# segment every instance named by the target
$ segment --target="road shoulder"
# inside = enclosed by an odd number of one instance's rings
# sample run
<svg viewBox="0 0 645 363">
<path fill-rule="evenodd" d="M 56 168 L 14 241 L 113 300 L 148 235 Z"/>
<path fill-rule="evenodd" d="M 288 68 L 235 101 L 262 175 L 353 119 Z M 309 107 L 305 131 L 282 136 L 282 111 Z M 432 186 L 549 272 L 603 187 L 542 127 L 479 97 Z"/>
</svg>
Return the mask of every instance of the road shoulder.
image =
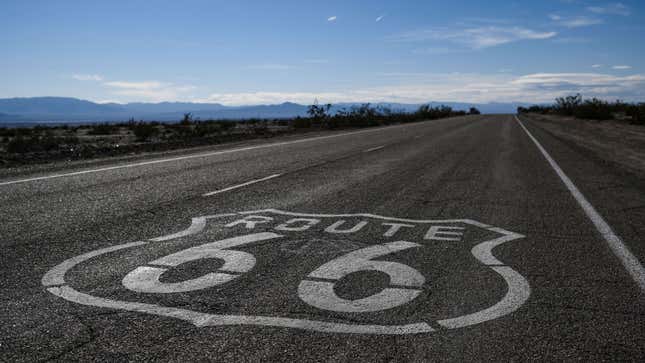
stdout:
<svg viewBox="0 0 645 363">
<path fill-rule="evenodd" d="M 642 237 L 645 233 L 645 226 L 642 222 L 645 218 L 645 179 L 641 175 L 639 170 L 633 171 L 616 156 L 610 156 L 611 145 L 619 141 L 612 139 L 613 135 L 602 135 L 602 129 L 616 126 L 606 125 L 588 127 L 577 124 L 569 128 L 560 121 L 550 121 L 537 120 L 533 117 L 520 116 L 520 119 L 551 155 L 583 194 L 621 238 L 642 264 L 645 259 L 645 246 L 642 242 Z M 625 142 L 622 148 L 617 148 L 613 153 L 619 156 L 622 149 L 630 148 L 635 153 L 639 153 L 629 142 Z M 577 141 L 591 135 L 598 135 L 597 140 Z M 638 293 L 638 287 L 634 284 L 634 291 Z M 626 272 L 624 278 L 629 278 Z"/>
</svg>

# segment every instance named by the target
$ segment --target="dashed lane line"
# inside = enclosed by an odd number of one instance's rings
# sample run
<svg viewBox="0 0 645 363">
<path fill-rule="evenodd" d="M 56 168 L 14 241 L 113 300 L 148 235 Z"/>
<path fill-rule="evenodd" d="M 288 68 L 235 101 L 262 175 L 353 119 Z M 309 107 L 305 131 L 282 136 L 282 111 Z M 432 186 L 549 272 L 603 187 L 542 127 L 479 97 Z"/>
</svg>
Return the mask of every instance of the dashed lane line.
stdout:
<svg viewBox="0 0 645 363">
<path fill-rule="evenodd" d="M 375 147 L 368 149 L 364 151 L 366 153 L 374 151 L 379 150 L 385 147 L 385 145 L 383 145 L 381 146 Z"/>
<path fill-rule="evenodd" d="M 276 178 L 282 175 L 283 174 L 274 174 L 267 177 L 259 179 L 252 180 L 241 184 L 236 185 L 204 194 L 201 196 L 206 197 L 218 194 L 236 189 L 241 188 L 246 186 Z"/>
<path fill-rule="evenodd" d="M 380 128 L 343 133 L 325 136 L 321 136 L 282 142 L 217 151 L 204 153 L 194 154 L 176 157 L 126 164 L 100 168 L 83 170 L 74 172 L 47 175 L 43 176 L 21 179 L 0 182 L 0 186 L 5 186 L 15 184 L 52 179 L 75 176 L 108 171 L 129 168 L 133 168 L 170 162 L 199 158 L 221 155 L 245 151 L 289 145 L 334 138 L 359 134 L 376 132 L 395 129 L 411 125 L 398 125 L 384 128 Z M 419 123 L 415 125 L 420 125 L 424 123 Z"/>
</svg>

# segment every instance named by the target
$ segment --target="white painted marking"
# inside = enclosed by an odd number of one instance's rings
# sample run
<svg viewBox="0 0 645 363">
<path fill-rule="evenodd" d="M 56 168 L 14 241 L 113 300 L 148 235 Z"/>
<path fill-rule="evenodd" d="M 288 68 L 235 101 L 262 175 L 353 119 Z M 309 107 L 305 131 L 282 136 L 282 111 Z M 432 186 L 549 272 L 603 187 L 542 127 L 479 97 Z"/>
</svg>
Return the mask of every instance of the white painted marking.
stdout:
<svg viewBox="0 0 645 363">
<path fill-rule="evenodd" d="M 206 224 L 206 218 L 193 218 L 189 227 L 185 230 L 165 236 L 159 237 L 152 239 L 154 241 L 159 242 L 182 237 L 191 235 L 199 232 L 205 228 Z"/>
<path fill-rule="evenodd" d="M 321 222 L 321 219 L 307 218 L 295 218 L 289 220 L 284 223 L 277 226 L 273 229 L 280 231 L 304 231 Z M 298 226 L 292 226 L 295 224 L 304 223 Z"/>
<path fill-rule="evenodd" d="M 380 146 L 368 149 L 364 151 L 366 153 L 374 151 L 379 150 L 385 147 L 385 145 L 381 145 L 383 146 Z"/>
<path fill-rule="evenodd" d="M 42 278 L 41 283 L 45 286 L 52 286 L 65 284 L 64 276 L 66 272 L 75 266 L 92 258 L 100 255 L 105 254 L 127 248 L 144 245 L 148 242 L 139 241 L 138 242 L 134 242 L 105 248 L 92 251 L 82 255 L 73 257 L 64 261 L 47 272 Z"/>
<path fill-rule="evenodd" d="M 130 290 L 141 293 L 156 294 L 165 294 L 187 292 L 205 289 L 217 286 L 232 280 L 239 276 L 231 274 L 215 272 L 204 275 L 198 278 L 172 283 L 160 282 L 161 275 L 168 271 L 168 269 L 159 267 L 140 266 L 126 275 L 122 281 L 123 286 Z"/>
<path fill-rule="evenodd" d="M 47 287 L 47 291 L 68 301 L 87 306 L 99 307 L 143 313 L 179 319 L 189 322 L 198 327 L 234 325 L 274 326 L 330 333 L 365 334 L 377 334 L 400 335 L 427 333 L 436 331 L 425 322 L 401 325 L 381 325 L 349 324 L 277 317 L 209 314 L 178 308 L 143 303 L 112 300 L 82 293 L 65 284 L 64 275 L 70 270 L 79 264 L 98 256 L 124 249 L 147 244 L 149 242 L 133 242 L 92 251 L 69 259 L 56 266 L 46 273 L 42 280 L 42 284 Z"/>
<path fill-rule="evenodd" d="M 503 234 L 505 234 L 504 236 L 490 241 L 483 242 L 473 247 L 470 253 L 478 259 L 481 262 L 485 265 L 492 266 L 503 265 L 503 263 L 493 256 L 492 251 L 495 248 L 500 245 L 519 238 L 523 238 L 523 235 L 495 228 L 490 228 L 489 230 Z M 504 231 L 504 233 L 497 231 L 499 230 Z"/>
<path fill-rule="evenodd" d="M 460 241 L 462 237 L 445 237 L 448 236 L 461 236 L 464 234 L 461 232 L 451 232 L 457 230 L 462 230 L 466 229 L 462 227 L 448 226 L 431 226 L 428 231 L 424 237 L 424 239 L 428 240 L 451 241 Z"/>
<path fill-rule="evenodd" d="M 246 229 L 254 229 L 257 224 L 264 224 L 274 220 L 272 217 L 255 215 L 249 215 L 243 218 L 232 222 L 225 225 L 225 227 L 230 228 L 242 224 L 244 225 Z"/>
<path fill-rule="evenodd" d="M 205 228 L 207 219 L 219 218 L 223 217 L 234 216 L 238 214 L 232 213 L 228 213 L 226 214 L 222 214 L 206 216 L 197 217 L 192 219 L 191 224 L 187 229 L 178 232 L 163 236 L 150 239 L 150 241 L 156 242 L 160 242 L 183 237 L 195 234 L 201 232 Z"/>
<path fill-rule="evenodd" d="M 253 180 L 237 185 L 229 187 L 219 190 L 203 194 L 204 197 L 210 196 L 237 189 L 240 188 L 257 183 L 269 180 L 280 176 L 283 174 L 274 174 L 267 177 L 259 179 Z"/>
<path fill-rule="evenodd" d="M 455 318 L 445 319 L 437 321 L 438 324 L 449 329 L 455 329 L 477 324 L 496 319 L 509 314 L 520 308 L 529 298 L 531 290 L 527 280 L 521 275 L 510 267 L 506 266 L 500 261 L 493 256 L 492 251 L 497 246 L 525 236 L 494 227 L 489 229 L 506 235 L 493 240 L 481 243 L 472 248 L 471 253 L 475 258 L 492 269 L 503 277 L 508 287 L 507 292 L 501 301 L 490 307 L 474 313 L 460 316 Z"/>
<path fill-rule="evenodd" d="M 205 222 L 209 219 L 238 215 L 250 218 L 261 218 L 257 214 L 270 213 L 297 217 L 312 218 L 368 217 L 389 221 L 434 224 L 438 223 L 459 222 L 480 227 L 502 234 L 502 236 L 474 247 L 471 251 L 474 257 L 503 277 L 508 287 L 508 292 L 501 301 L 487 309 L 470 314 L 440 321 L 444 328 L 454 328 L 477 324 L 503 316 L 520 308 L 530 295 L 530 289 L 527 282 L 520 274 L 493 257 L 492 249 L 502 244 L 525 236 L 471 220 L 413 220 L 387 217 L 369 214 L 340 214 L 336 215 L 292 213 L 273 209 L 261 211 L 252 211 L 196 217 L 188 228 L 182 231 L 151 239 L 146 242 L 133 242 L 92 251 L 69 259 L 54 267 L 43 277 L 42 282 L 49 292 L 69 301 L 84 305 L 124 310 L 174 318 L 190 322 L 198 327 L 232 325 L 274 326 L 332 333 L 371 334 L 390 334 L 394 335 L 427 333 L 436 331 L 425 322 L 400 325 L 378 325 L 354 323 L 348 324 L 343 323 L 281 317 L 210 314 L 183 309 L 135 302 L 112 300 L 82 293 L 66 285 L 65 274 L 76 266 L 92 258 L 124 249 L 196 234 L 205 228 Z M 364 262 L 366 270 L 385 269 L 386 274 L 391 268 L 399 284 L 408 287 L 405 291 L 418 291 L 414 287 L 419 287 L 424 281 L 423 275 L 416 276 L 404 270 L 410 266 L 402 265 L 403 269 L 394 262 L 368 260 L 371 255 L 364 250 L 357 250 L 354 257 L 367 259 Z M 402 250 L 412 242 L 400 241 L 385 245 L 391 254 L 395 249 Z M 383 248 L 383 244 L 367 248 Z M 338 273 L 337 269 L 332 269 L 331 274 Z"/>
<path fill-rule="evenodd" d="M 361 221 L 352 227 L 348 229 L 340 229 L 338 228 L 347 222 L 344 220 L 339 220 L 328 227 L 324 230 L 325 232 L 339 234 L 349 234 L 354 233 L 359 231 L 369 223 L 365 221 Z"/>
<path fill-rule="evenodd" d="M 209 288 L 226 283 L 240 276 L 239 274 L 250 271 L 256 264 L 255 256 L 247 252 L 226 249 L 255 242 L 278 238 L 283 236 L 267 232 L 240 236 L 217 241 L 186 249 L 166 256 L 153 261 L 148 264 L 161 266 L 176 267 L 184 263 L 201 259 L 212 258 L 224 260 L 224 264 L 218 269 L 223 272 L 215 272 L 206 274 L 200 277 L 184 281 L 172 283 L 164 283 L 160 281 L 161 275 L 168 271 L 168 268 L 143 266 L 138 267 L 125 276 L 122 283 L 125 287 L 133 291 L 144 293 L 170 293 L 185 292 Z M 229 274 L 224 271 L 239 273 L 237 274 Z"/>
<path fill-rule="evenodd" d="M 526 279 L 510 267 L 506 266 L 491 266 L 492 269 L 504 278 L 508 287 L 508 291 L 502 300 L 488 308 L 471 314 L 460 316 L 455 318 L 439 320 L 437 323 L 442 326 L 451 329 L 460 328 L 496 319 L 509 314 L 515 311 L 527 301 L 530 295 L 530 288 Z"/>
<path fill-rule="evenodd" d="M 552 167 L 588 217 L 605 240 L 612 251 L 619 259 L 624 267 L 631 276 L 642 292 L 645 292 L 645 269 L 620 238 L 586 198 L 584 196 L 575 185 L 538 141 L 528 130 L 517 116 L 515 118 L 529 137 L 535 144 Z"/>
<path fill-rule="evenodd" d="M 410 228 L 414 228 L 415 226 L 414 225 L 398 223 L 382 223 L 383 226 L 390 226 L 390 228 L 385 232 L 383 236 L 387 237 L 391 237 L 395 235 L 402 227 Z"/>
<path fill-rule="evenodd" d="M 447 223 L 462 223 L 471 225 L 486 229 L 493 227 L 490 225 L 486 224 L 470 219 L 456 219 L 434 220 L 419 220 L 400 218 L 388 217 L 374 214 L 366 213 L 333 214 L 323 214 L 301 213 L 291 212 L 274 209 L 263 209 L 261 210 L 239 212 L 240 215 L 271 213 L 282 215 L 286 215 L 298 217 L 328 218 L 357 217 L 362 217 L 382 220 L 412 223 L 434 224 Z M 504 234 L 512 232 L 505 231 Z"/>
<path fill-rule="evenodd" d="M 332 135 L 315 137 L 290 141 L 281 142 L 240 148 L 218 151 L 162 159 L 133 163 L 101 168 L 91 169 L 74 172 L 47 175 L 43 176 L 0 182 L 0 186 L 16 184 L 58 178 L 75 176 L 121 169 L 130 168 L 134 168 L 144 166 L 191 159 L 208 157 L 246 151 L 303 143 L 341 137 L 359 134 L 376 132 L 411 126 L 409 125 L 400 125 L 374 129 L 350 132 Z"/>
<path fill-rule="evenodd" d="M 390 309 L 407 303 L 415 299 L 422 291 L 413 289 L 394 288 L 388 287 L 373 295 L 363 298 L 352 300 L 340 298 L 335 291 L 335 284 L 331 282 L 326 282 L 307 280 L 302 280 L 298 287 L 298 295 L 306 303 L 319 309 L 341 312 L 358 313 L 362 313 L 380 311 Z"/>
<path fill-rule="evenodd" d="M 418 244 L 405 241 L 397 241 L 368 247 L 349 253 L 326 263 L 308 275 L 309 278 L 315 278 L 333 280 L 339 280 L 352 273 L 362 271 L 377 271 L 385 273 L 390 276 L 390 283 L 394 285 L 412 287 L 421 287 L 425 281 L 424 276 L 418 271 L 411 267 L 401 263 L 385 261 L 375 261 L 371 259 L 404 250 L 422 246 Z M 385 310 L 408 303 L 419 295 L 422 291 L 415 289 L 386 288 L 375 294 L 361 299 L 349 300 L 339 297 L 334 290 L 335 283 L 306 280 L 302 280 L 298 288 L 298 295 L 303 301 L 310 305 L 321 309 L 334 311 L 359 313 Z"/>
<path fill-rule="evenodd" d="M 215 326 L 246 325 L 280 327 L 299 329 L 328 333 L 365 334 L 377 334 L 400 335 L 427 333 L 436 331 L 425 322 L 402 325 L 378 325 L 348 324 L 298 319 L 264 316 L 224 315 L 203 313 L 172 307 L 167 307 L 151 304 L 113 300 L 84 294 L 68 286 L 47 288 L 49 292 L 66 300 L 83 305 L 129 311 L 169 317 L 187 321 L 198 327 Z"/>
</svg>

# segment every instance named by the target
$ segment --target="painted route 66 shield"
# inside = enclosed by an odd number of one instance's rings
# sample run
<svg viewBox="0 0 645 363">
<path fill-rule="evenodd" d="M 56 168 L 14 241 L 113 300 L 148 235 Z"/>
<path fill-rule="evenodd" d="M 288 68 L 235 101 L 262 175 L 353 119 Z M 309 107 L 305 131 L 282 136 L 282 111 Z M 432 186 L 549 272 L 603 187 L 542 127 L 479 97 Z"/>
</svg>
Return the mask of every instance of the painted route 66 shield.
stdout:
<svg viewBox="0 0 645 363">
<path fill-rule="evenodd" d="M 495 247 L 522 238 L 519 234 L 469 219 L 441 220 L 415 220 L 367 214 L 308 214 L 271 210 L 263 210 L 194 217 L 188 229 L 143 241 L 130 242 L 90 252 L 68 259 L 47 272 L 41 281 L 50 293 L 77 304 L 142 313 L 182 320 L 200 327 L 252 325 L 335 333 L 385 334 L 420 334 L 445 329 L 456 329 L 497 319 L 514 312 L 529 298 L 530 288 L 525 278 L 494 256 Z"/>
</svg>

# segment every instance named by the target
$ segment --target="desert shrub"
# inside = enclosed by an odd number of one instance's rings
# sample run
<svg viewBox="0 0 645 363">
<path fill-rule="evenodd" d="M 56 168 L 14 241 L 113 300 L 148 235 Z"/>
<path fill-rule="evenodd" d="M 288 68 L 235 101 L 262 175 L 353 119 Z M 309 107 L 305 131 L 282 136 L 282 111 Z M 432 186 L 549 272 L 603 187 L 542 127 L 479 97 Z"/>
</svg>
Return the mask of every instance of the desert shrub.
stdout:
<svg viewBox="0 0 645 363">
<path fill-rule="evenodd" d="M 113 125 L 106 123 L 102 123 L 104 124 L 100 124 L 94 125 L 92 126 L 87 133 L 89 135 L 108 135 L 113 134 L 117 132 L 119 127 L 115 125 Z"/>
<path fill-rule="evenodd" d="M 63 138 L 62 137 L 61 142 L 62 144 L 71 145 L 75 145 L 80 144 L 80 140 L 78 137 L 74 136 L 67 136 Z"/>
<path fill-rule="evenodd" d="M 329 114 L 328 113 L 332 106 L 331 104 L 322 105 L 318 105 L 316 102 L 315 104 L 308 106 L 307 113 L 309 114 L 310 118 L 317 119 L 323 119 L 329 116 Z"/>
<path fill-rule="evenodd" d="M 321 106 L 315 105 L 310 106 L 308 110 L 311 117 L 307 118 L 296 117 L 290 121 L 294 128 L 301 128 L 320 127 L 332 129 L 343 127 L 369 127 L 394 124 L 436 119 L 440 118 L 466 115 L 466 111 L 456 111 L 447 106 L 432 107 L 429 105 L 422 105 L 416 112 L 412 113 L 406 112 L 402 110 L 393 110 L 388 107 L 381 105 L 374 107 L 369 103 L 357 105 L 348 108 L 343 108 L 339 110 L 333 115 L 329 114 L 330 105 Z"/>
<path fill-rule="evenodd" d="M 185 113 L 183 116 L 182 120 L 180 122 L 181 125 L 189 125 L 192 123 L 193 119 L 192 113 Z"/>
<path fill-rule="evenodd" d="M 454 113 L 451 107 L 443 105 L 437 107 L 433 107 L 429 105 L 423 105 L 419 107 L 416 113 L 420 118 L 425 119 L 430 119 L 428 120 L 443 118 L 452 116 Z"/>
<path fill-rule="evenodd" d="M 252 129 L 254 134 L 259 135 L 264 135 L 268 133 L 268 127 L 267 122 L 261 122 L 256 124 L 252 127 Z"/>
<path fill-rule="evenodd" d="M 631 118 L 631 124 L 645 125 L 645 103 L 638 103 L 640 104 L 629 105 L 626 110 L 626 114 Z"/>
<path fill-rule="evenodd" d="M 223 131 L 229 131 L 236 127 L 236 122 L 234 121 L 218 121 L 219 126 L 222 130 Z"/>
<path fill-rule="evenodd" d="M 48 131 L 43 136 L 39 137 L 38 138 L 38 144 L 42 151 L 50 151 L 54 149 L 58 148 L 59 145 L 61 140 L 58 138 L 54 136 Z"/>
<path fill-rule="evenodd" d="M 132 130 L 135 136 L 137 141 L 148 141 L 152 137 L 157 135 L 159 131 L 156 126 L 149 123 L 139 122 L 131 127 Z"/>
<path fill-rule="evenodd" d="M 628 103 L 618 100 L 611 102 L 595 98 L 583 100 L 579 93 L 575 95 L 557 98 L 555 104 L 551 105 L 536 105 L 528 107 L 518 107 L 518 113 L 539 113 L 543 114 L 552 113 L 573 116 L 577 118 L 595 120 L 608 120 L 616 118 L 622 119 L 627 115 L 632 123 L 645 125 L 645 103 Z"/>
<path fill-rule="evenodd" d="M 28 139 L 21 136 L 16 136 L 8 143 L 6 148 L 7 152 L 12 153 L 25 153 L 31 151 L 33 148 L 34 141 L 30 138 Z"/>
<path fill-rule="evenodd" d="M 36 134 L 36 133 L 33 128 L 25 127 L 19 127 L 21 128 L 17 128 L 13 129 L 12 137 L 13 136 L 18 136 L 29 137 L 32 135 Z"/>
<path fill-rule="evenodd" d="M 555 110 L 553 110 L 553 106 L 541 105 L 533 105 L 527 108 L 522 106 L 518 107 L 517 111 L 519 114 L 526 113 L 533 113 L 546 114 L 551 113 Z"/>
<path fill-rule="evenodd" d="M 50 128 L 46 126 L 38 124 L 31 129 L 33 133 L 40 134 L 45 133 L 50 131 Z"/>
<path fill-rule="evenodd" d="M 8 143 L 6 149 L 8 153 L 22 153 L 35 152 L 50 151 L 59 147 L 61 140 L 49 134 L 42 136 L 35 136 L 25 137 L 20 135 L 15 137 L 10 141 Z"/>
<path fill-rule="evenodd" d="M 278 126 L 289 126 L 289 122 L 288 120 L 280 119 L 277 119 L 273 120 L 273 123 Z"/>
<path fill-rule="evenodd" d="M 575 95 L 568 95 L 570 96 L 556 98 L 556 103 L 554 106 L 555 110 L 560 114 L 569 116 L 574 115 L 575 111 L 582 103 L 582 97 L 579 93 Z"/>
<path fill-rule="evenodd" d="M 471 115 L 480 115 L 481 113 L 476 107 L 472 107 L 470 108 L 468 113 Z"/>
<path fill-rule="evenodd" d="M 227 126 L 220 122 L 209 120 L 210 121 L 199 122 L 195 122 L 194 126 L 192 130 L 192 136 L 201 137 L 205 137 L 220 134 Z"/>
<path fill-rule="evenodd" d="M 299 129 L 306 128 L 310 128 L 311 126 L 311 120 L 308 118 L 296 117 L 293 121 L 293 127 Z"/>
<path fill-rule="evenodd" d="M 594 98 L 590 100 L 586 100 L 573 109 L 573 115 L 578 118 L 597 120 L 607 120 L 613 118 L 612 112 L 615 107 L 613 107 L 607 102 Z"/>
</svg>

